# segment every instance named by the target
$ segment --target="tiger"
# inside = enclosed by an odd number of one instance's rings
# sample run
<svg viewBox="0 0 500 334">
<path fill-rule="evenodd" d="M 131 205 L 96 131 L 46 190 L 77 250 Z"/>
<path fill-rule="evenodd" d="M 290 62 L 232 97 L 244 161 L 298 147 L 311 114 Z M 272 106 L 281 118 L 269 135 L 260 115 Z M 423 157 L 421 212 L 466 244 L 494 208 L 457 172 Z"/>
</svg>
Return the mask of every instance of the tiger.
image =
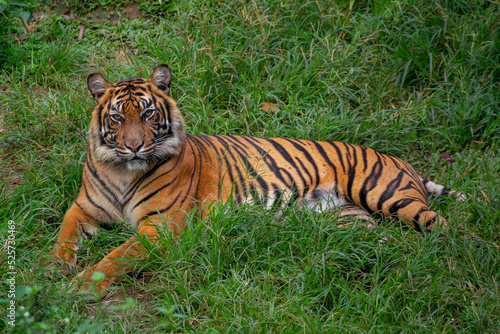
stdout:
<svg viewBox="0 0 500 334">
<path fill-rule="evenodd" d="M 332 217 L 342 226 L 360 223 L 369 228 L 378 226 L 374 216 L 395 217 L 420 232 L 447 226 L 447 221 L 428 206 L 428 196 L 452 196 L 454 191 L 421 177 L 408 163 L 398 158 L 380 153 L 373 149 L 341 142 L 319 141 L 285 138 L 263 138 L 240 135 L 190 135 L 184 131 L 184 120 L 174 99 L 169 96 L 172 73 L 167 64 L 156 66 L 149 79 L 131 78 L 112 84 L 97 72 L 88 76 L 87 87 L 97 103 L 92 113 L 88 133 L 88 146 L 82 174 L 82 184 L 76 199 L 64 216 L 49 264 L 67 275 L 76 269 L 78 245 L 82 238 L 89 238 L 98 233 L 100 225 L 123 220 L 135 230 L 136 234 L 99 261 L 72 279 L 73 289 L 88 290 L 93 282 L 92 275 L 97 272 L 104 273 L 105 278 L 93 286 L 100 294 L 121 280 L 122 276 L 131 270 L 132 259 L 145 258 L 148 253 L 140 238 L 147 238 L 153 243 L 158 241 L 160 227 L 180 238 L 187 227 L 186 219 L 189 212 L 198 212 L 198 220 L 209 217 L 211 207 L 232 201 L 238 205 L 259 205 L 268 210 L 280 211 L 291 205 L 307 207 L 319 212 L 332 212 Z"/>
</svg>

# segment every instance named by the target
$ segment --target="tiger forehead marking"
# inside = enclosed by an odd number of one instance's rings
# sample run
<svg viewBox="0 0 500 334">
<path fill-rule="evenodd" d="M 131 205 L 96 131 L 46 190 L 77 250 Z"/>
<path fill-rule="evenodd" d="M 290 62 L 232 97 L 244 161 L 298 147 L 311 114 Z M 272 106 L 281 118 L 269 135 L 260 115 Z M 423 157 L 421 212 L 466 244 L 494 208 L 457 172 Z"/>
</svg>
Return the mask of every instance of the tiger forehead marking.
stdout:
<svg viewBox="0 0 500 334">
<path fill-rule="evenodd" d="M 251 203 L 278 213 L 288 205 L 302 205 L 317 211 L 330 211 L 340 225 L 352 224 L 357 221 L 370 228 L 377 225 L 371 214 L 397 216 L 400 220 L 419 231 L 447 223 L 427 206 L 427 195 L 452 195 L 449 189 L 420 178 L 410 165 L 400 159 L 379 153 L 369 148 L 338 142 L 325 142 L 283 138 L 260 138 L 248 136 L 204 135 L 188 135 L 184 133 L 183 119 L 174 100 L 168 96 L 171 74 L 167 65 L 159 65 L 148 79 L 128 79 L 111 85 L 99 73 L 88 76 L 88 87 L 98 104 L 93 113 L 89 129 L 89 146 L 82 177 L 82 186 L 77 199 L 65 215 L 55 249 L 55 262 L 60 260 L 70 268 L 76 265 L 76 250 L 79 236 L 92 234 L 101 222 L 110 222 L 119 217 L 136 229 L 138 234 L 154 242 L 158 237 L 157 226 L 164 225 L 171 232 L 179 234 L 188 227 L 186 217 L 197 211 L 202 219 L 207 217 L 212 203 L 222 203 L 233 200 L 236 205 Z M 92 274 L 96 271 L 105 272 L 106 279 L 98 283 L 97 290 L 101 291 L 120 279 L 121 274 L 133 267 L 131 258 L 144 257 L 148 252 L 134 236 L 114 250 L 100 262 L 80 275 L 86 288 L 92 281 Z"/>
<path fill-rule="evenodd" d="M 112 112 L 118 112 L 126 114 L 131 113 L 139 113 L 150 107 L 154 107 L 154 98 L 150 87 L 141 79 L 135 79 L 133 80 L 129 80 L 113 85 L 112 95 L 110 99 L 110 103 L 107 107 Z"/>
</svg>

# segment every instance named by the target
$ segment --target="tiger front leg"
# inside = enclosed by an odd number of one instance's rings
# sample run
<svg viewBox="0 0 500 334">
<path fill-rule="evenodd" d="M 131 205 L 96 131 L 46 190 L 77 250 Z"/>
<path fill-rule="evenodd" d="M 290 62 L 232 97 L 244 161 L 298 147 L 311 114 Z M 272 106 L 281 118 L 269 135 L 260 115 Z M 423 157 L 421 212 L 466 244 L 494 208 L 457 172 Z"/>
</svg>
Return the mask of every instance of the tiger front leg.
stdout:
<svg viewBox="0 0 500 334">
<path fill-rule="evenodd" d="M 98 222 L 87 214 L 75 203 L 74 203 L 67 212 L 64 217 L 58 236 L 56 244 L 53 250 L 53 255 L 51 260 L 46 263 L 45 267 L 50 267 L 54 266 L 58 269 L 65 275 L 74 271 L 76 266 L 77 258 L 78 242 L 81 235 L 89 236 L 97 233 Z"/>
<path fill-rule="evenodd" d="M 150 243 L 155 243 L 158 238 L 158 232 L 156 225 L 148 222 L 141 225 L 138 231 L 139 236 L 132 237 L 123 244 L 112 251 L 98 263 L 90 267 L 83 271 L 71 281 L 71 290 L 89 290 L 94 283 L 95 287 L 97 293 L 101 294 L 112 285 L 121 281 L 121 276 L 133 270 L 134 261 L 138 259 L 146 257 L 148 253 L 148 249 L 142 244 L 140 239 L 144 237 L 148 239 Z M 98 272 L 103 273 L 104 277 L 100 280 L 96 281 L 96 276 L 93 275 Z"/>
</svg>

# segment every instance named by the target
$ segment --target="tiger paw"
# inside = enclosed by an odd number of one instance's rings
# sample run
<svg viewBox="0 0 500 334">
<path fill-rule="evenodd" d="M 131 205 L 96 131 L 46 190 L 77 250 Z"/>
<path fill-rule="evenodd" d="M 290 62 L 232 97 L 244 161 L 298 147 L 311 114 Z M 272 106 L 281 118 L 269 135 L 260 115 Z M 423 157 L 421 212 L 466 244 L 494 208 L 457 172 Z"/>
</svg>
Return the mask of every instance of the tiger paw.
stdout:
<svg viewBox="0 0 500 334">
<path fill-rule="evenodd" d="M 110 280 L 106 279 L 105 274 L 97 271 L 93 271 L 92 268 L 87 268 L 89 269 L 83 271 L 74 278 L 71 282 L 69 286 L 70 291 L 82 291 L 95 292 L 96 296 L 102 296 L 105 290 L 110 287 L 114 283 Z"/>
<path fill-rule="evenodd" d="M 54 270 L 66 276 L 74 272 L 76 266 L 77 260 L 76 249 L 74 250 L 67 247 L 63 248 L 56 246 L 54 249 L 52 257 L 50 260 L 45 261 L 44 265 L 45 269 Z"/>
</svg>

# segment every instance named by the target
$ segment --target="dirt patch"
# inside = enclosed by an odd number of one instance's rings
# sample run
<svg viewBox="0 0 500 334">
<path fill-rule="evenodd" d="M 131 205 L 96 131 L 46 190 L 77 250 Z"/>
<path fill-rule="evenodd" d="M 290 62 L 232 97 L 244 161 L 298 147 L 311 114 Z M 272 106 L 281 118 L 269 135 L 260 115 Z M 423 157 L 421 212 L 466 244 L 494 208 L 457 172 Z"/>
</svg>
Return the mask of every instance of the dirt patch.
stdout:
<svg viewBox="0 0 500 334">
<path fill-rule="evenodd" d="M 119 8 L 105 9 L 101 6 L 97 7 L 94 11 L 91 12 L 91 16 L 94 23 L 99 23 L 105 21 L 110 22 L 114 24 L 118 24 L 119 20 L 124 17 L 130 20 L 136 19 L 144 16 L 141 11 L 138 3 L 134 3 L 123 8 Z"/>
<path fill-rule="evenodd" d="M 130 5 L 129 5 L 124 8 L 125 14 L 126 17 L 130 20 L 136 19 L 144 16 L 140 9 L 139 3 L 134 3 Z"/>
</svg>

